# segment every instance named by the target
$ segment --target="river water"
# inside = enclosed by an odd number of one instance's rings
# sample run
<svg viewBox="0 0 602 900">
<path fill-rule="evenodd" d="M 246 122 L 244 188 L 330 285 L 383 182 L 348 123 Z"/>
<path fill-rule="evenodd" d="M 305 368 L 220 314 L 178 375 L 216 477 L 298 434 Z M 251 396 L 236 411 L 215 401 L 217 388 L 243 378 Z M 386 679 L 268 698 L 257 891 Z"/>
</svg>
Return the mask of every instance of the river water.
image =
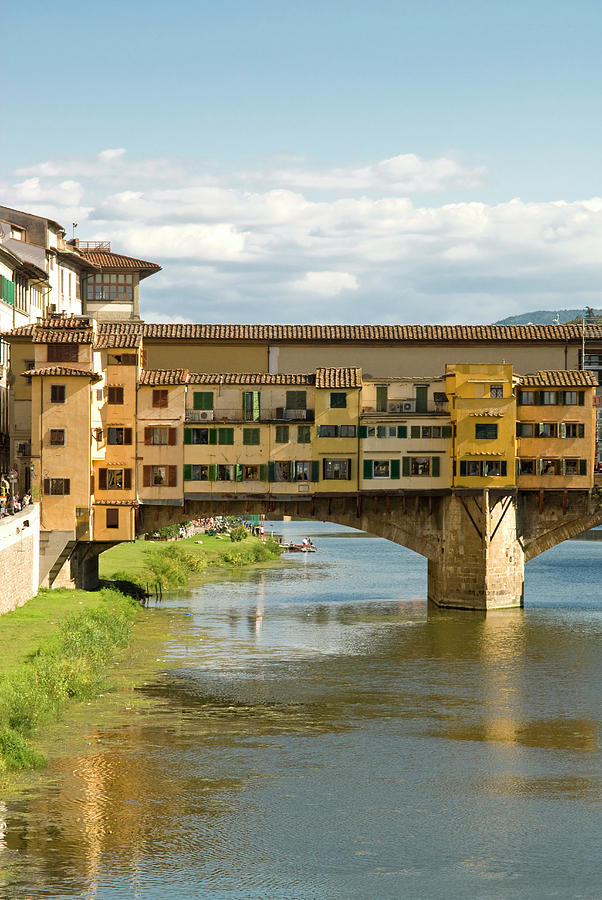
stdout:
<svg viewBox="0 0 602 900">
<path fill-rule="evenodd" d="M 570 541 L 528 564 L 525 609 L 484 615 L 426 610 L 426 562 L 406 549 L 329 524 L 279 523 L 273 527 L 286 536 L 314 535 L 319 553 L 293 557 L 285 568 L 269 568 L 169 595 L 147 614 L 146 675 L 135 692 L 118 691 L 74 711 L 44 737 L 51 744 L 51 764 L 0 807 L 0 898 L 49 898 L 184 900 L 191 898 L 505 898 L 600 898 L 600 658 L 602 545 Z M 169 622 L 169 638 L 152 642 L 153 628 Z"/>
</svg>

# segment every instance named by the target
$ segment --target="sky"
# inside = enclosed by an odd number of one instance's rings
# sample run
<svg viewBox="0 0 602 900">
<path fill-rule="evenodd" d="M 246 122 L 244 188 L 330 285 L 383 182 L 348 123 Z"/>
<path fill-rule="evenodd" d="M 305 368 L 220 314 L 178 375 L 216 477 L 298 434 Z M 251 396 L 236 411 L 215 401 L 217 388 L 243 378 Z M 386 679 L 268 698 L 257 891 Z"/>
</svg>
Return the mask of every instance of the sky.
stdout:
<svg viewBox="0 0 602 900">
<path fill-rule="evenodd" d="M 470 0 L 302 0 L 145 1 L 60 6 L 47 0 L 3 8 L 3 88 L 0 94 L 0 203 L 54 218 L 82 240 L 111 240 L 113 250 L 158 262 L 163 271 L 142 283 L 142 316 L 149 321 L 244 322 L 446 323 L 491 322 L 529 310 L 602 307 L 601 56 L 602 5 L 596 0 L 474 2 Z"/>
</svg>

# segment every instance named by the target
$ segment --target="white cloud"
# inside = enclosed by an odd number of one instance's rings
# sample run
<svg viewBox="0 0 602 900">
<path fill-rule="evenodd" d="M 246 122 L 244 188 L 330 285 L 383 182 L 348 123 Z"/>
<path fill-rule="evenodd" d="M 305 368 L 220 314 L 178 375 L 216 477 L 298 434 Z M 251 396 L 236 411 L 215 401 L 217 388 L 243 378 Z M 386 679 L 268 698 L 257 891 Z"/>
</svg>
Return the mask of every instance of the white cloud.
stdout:
<svg viewBox="0 0 602 900">
<path fill-rule="evenodd" d="M 356 277 L 348 272 L 326 271 L 308 271 L 299 279 L 290 282 L 290 287 L 297 291 L 325 297 L 333 297 L 345 291 L 357 291 L 359 286 Z"/>
<path fill-rule="evenodd" d="M 602 238 L 602 200 L 527 202 L 515 198 L 494 205 L 472 200 L 441 204 L 410 198 L 409 193 L 477 183 L 483 171 L 444 157 L 428 161 L 408 153 L 366 165 L 313 170 L 302 160 L 277 160 L 242 183 L 241 173 L 217 176 L 215 170 L 197 165 L 197 172 L 186 171 L 176 160 L 129 160 L 123 148 L 112 148 L 87 159 L 40 163 L 11 178 L 0 178 L 0 191 L 4 203 L 54 218 L 70 230 L 71 221 L 79 222 L 78 234 L 83 240 L 110 239 L 114 250 L 157 261 L 165 270 L 142 284 L 143 308 L 175 310 L 174 316 L 195 320 L 268 321 L 491 321 L 519 310 L 600 304 L 598 293 L 602 272 L 599 249 Z"/>
</svg>

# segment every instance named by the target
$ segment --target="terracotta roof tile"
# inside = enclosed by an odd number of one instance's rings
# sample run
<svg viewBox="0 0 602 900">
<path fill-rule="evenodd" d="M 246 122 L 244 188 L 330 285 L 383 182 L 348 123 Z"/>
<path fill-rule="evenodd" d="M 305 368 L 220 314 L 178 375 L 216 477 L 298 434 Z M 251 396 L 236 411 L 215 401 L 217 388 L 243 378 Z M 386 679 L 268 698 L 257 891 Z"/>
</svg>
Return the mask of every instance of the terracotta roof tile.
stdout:
<svg viewBox="0 0 602 900">
<path fill-rule="evenodd" d="M 536 374 L 523 376 L 520 380 L 521 385 L 527 387 L 582 387 L 597 386 L 598 382 L 593 372 L 586 370 L 549 370 L 545 371 L 538 371 Z"/>
<path fill-rule="evenodd" d="M 33 343 L 63 343 L 90 344 L 93 340 L 93 333 L 91 330 L 83 331 L 55 329 L 44 329 L 35 327 L 32 334 Z"/>
<path fill-rule="evenodd" d="M 316 371 L 316 388 L 346 388 L 351 389 L 360 388 L 362 383 L 362 376 L 361 369 L 357 368 L 318 368 Z"/>
<path fill-rule="evenodd" d="M 101 376 L 93 372 L 89 369 L 82 369 L 73 367 L 58 365 L 50 365 L 33 368 L 21 373 L 26 376 L 77 376 L 90 378 L 94 381 L 101 380 Z"/>
<path fill-rule="evenodd" d="M 498 408 L 485 408 L 487 409 L 475 410 L 469 414 L 472 417 L 492 417 L 501 418 L 504 416 L 504 412 Z"/>
<path fill-rule="evenodd" d="M 138 507 L 139 505 L 138 500 L 102 500 L 94 499 L 93 506 L 124 507 Z"/>
<path fill-rule="evenodd" d="M 80 249 L 80 253 L 90 262 L 94 265 L 105 268 L 118 268 L 135 270 L 146 269 L 151 269 L 158 272 L 162 267 L 156 263 L 104 250 L 92 250 Z"/>
<path fill-rule="evenodd" d="M 140 385 L 145 386 L 177 385 L 186 383 L 188 375 L 188 371 L 184 369 L 164 369 L 148 370 L 142 370 L 140 381 Z"/>
<path fill-rule="evenodd" d="M 136 348 L 140 346 L 142 339 L 142 335 L 138 332 L 130 332 L 121 334 L 101 333 L 96 336 L 94 343 L 94 349 L 111 349 Z"/>
<path fill-rule="evenodd" d="M 189 373 L 189 384 L 199 385 L 204 384 L 249 385 L 313 385 L 315 381 L 315 374 L 280 374 L 258 373 Z"/>
</svg>

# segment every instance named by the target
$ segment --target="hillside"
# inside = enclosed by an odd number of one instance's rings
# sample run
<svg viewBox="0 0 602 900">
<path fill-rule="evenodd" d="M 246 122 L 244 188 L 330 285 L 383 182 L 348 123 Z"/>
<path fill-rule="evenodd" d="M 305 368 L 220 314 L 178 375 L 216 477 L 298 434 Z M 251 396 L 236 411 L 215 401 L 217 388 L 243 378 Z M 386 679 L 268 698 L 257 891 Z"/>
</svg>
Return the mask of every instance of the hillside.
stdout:
<svg viewBox="0 0 602 900">
<path fill-rule="evenodd" d="M 494 322 L 495 325 L 521 325 L 530 323 L 533 324 L 552 324 L 558 315 L 560 323 L 564 323 L 578 319 L 584 314 L 584 308 L 579 309 L 547 310 L 540 310 L 529 312 L 519 315 L 513 316 Z M 595 315 L 602 315 L 602 310 L 594 310 Z"/>
</svg>

